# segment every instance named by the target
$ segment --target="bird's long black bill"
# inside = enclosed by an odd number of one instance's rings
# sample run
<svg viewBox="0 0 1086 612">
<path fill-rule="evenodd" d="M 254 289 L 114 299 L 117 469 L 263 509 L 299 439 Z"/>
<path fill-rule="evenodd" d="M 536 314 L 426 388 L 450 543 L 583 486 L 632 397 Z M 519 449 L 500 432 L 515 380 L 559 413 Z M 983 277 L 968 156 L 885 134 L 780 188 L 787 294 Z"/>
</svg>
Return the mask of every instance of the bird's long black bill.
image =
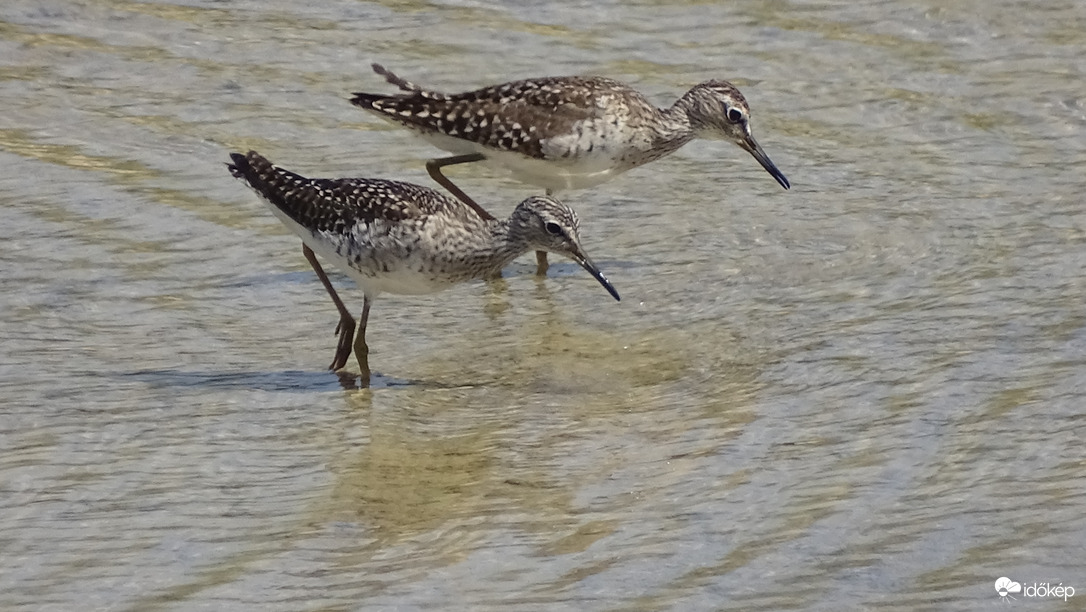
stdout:
<svg viewBox="0 0 1086 612">
<path fill-rule="evenodd" d="M 574 260 L 594 277 L 610 294 L 617 302 L 621 299 L 618 293 L 607 278 L 602 273 L 596 265 L 586 255 L 581 255 Z"/>
<path fill-rule="evenodd" d="M 750 153 L 762 166 L 766 171 L 772 175 L 783 188 L 790 189 L 790 182 L 776 166 L 757 142 L 749 136 L 739 143 L 742 148 Z"/>
</svg>

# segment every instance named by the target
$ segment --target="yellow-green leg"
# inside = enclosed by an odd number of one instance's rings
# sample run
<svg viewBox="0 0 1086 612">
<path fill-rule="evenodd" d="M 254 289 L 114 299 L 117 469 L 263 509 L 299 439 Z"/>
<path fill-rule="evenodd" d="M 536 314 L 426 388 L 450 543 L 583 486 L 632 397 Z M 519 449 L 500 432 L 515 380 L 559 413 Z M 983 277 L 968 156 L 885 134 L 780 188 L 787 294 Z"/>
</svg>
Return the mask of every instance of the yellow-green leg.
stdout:
<svg viewBox="0 0 1086 612">
<path fill-rule="evenodd" d="M 335 371 L 345 366 L 351 352 L 351 342 L 353 338 L 356 325 L 355 321 L 346 308 L 333 287 L 312 250 L 307 246 L 303 244 L 303 254 L 311 265 L 335 304 L 340 314 L 340 320 L 334 332 L 338 335 L 338 344 L 334 359 L 329 369 Z"/>
</svg>

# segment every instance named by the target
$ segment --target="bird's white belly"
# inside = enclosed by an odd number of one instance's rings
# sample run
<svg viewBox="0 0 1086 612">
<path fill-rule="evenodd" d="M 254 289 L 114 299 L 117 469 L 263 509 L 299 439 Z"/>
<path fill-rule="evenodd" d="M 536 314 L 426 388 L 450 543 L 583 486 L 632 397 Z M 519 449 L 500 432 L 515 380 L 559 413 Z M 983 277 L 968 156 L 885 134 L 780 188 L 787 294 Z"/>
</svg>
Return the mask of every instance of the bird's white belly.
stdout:
<svg viewBox="0 0 1086 612">
<path fill-rule="evenodd" d="M 484 164 L 509 171 L 517 180 L 555 192 L 559 191 L 589 188 L 606 182 L 629 168 L 610 147 L 598 146 L 582 146 L 571 150 L 569 156 L 550 159 L 537 159 L 518 153 L 500 150 L 470 141 L 435 133 L 418 132 L 422 137 L 436 147 L 457 155 L 477 153 L 485 156 Z"/>
<path fill-rule="evenodd" d="M 534 159 L 515 153 L 496 151 L 485 152 L 489 164 L 507 170 L 519 181 L 538 186 L 552 192 L 590 188 L 608 181 L 623 170 L 619 170 L 607 159 L 599 159 L 588 156 L 584 156 L 572 162 Z"/>
<path fill-rule="evenodd" d="M 371 299 L 382 293 L 409 295 L 428 294 L 444 290 L 459 280 L 425 272 L 427 266 L 420 252 L 404 253 L 394 245 L 383 245 L 375 251 L 388 251 L 383 258 L 370 257 L 375 253 L 363 254 L 360 261 L 356 264 L 338 250 L 337 244 L 342 244 L 320 233 L 315 233 L 300 225 L 272 204 L 265 202 L 275 215 L 315 253 L 323 260 L 332 264 L 355 281 Z M 397 240 L 391 236 L 378 234 L 374 240 Z"/>
<path fill-rule="evenodd" d="M 433 275 L 420 272 L 415 269 L 404 268 L 394 269 L 375 276 L 369 276 L 352 268 L 348 268 L 348 275 L 355 279 L 363 288 L 367 295 L 375 295 L 379 293 L 388 293 L 400 295 L 419 295 L 433 293 L 441 291 L 454 285 Z"/>
<path fill-rule="evenodd" d="M 357 262 L 340 254 L 326 242 L 317 237 L 312 237 L 310 248 L 324 259 L 332 263 L 360 286 L 366 295 L 373 298 L 382 293 L 401 295 L 423 295 L 442 291 L 468 278 L 452 277 L 427 271 L 431 268 L 426 261 L 422 261 L 419 257 L 397 253 L 387 254 L 383 257 L 369 252 L 362 255 Z"/>
</svg>

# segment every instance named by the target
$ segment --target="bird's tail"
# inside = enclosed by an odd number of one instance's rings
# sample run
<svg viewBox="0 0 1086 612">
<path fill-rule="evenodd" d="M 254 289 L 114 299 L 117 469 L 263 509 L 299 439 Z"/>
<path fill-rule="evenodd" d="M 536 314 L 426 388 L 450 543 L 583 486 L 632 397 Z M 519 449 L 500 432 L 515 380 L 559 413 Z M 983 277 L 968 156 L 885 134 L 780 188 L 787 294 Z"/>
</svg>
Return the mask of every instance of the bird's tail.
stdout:
<svg viewBox="0 0 1086 612">
<path fill-rule="evenodd" d="M 400 77 L 376 62 L 371 65 L 374 72 L 384 77 L 387 81 L 409 95 L 392 96 L 377 94 L 371 94 L 363 92 L 354 92 L 351 103 L 366 109 L 372 109 L 374 102 L 395 97 L 409 97 L 418 96 L 425 99 L 434 100 L 448 100 L 449 96 L 439 92 L 425 89 L 418 85 Z"/>
<path fill-rule="evenodd" d="M 371 66 L 375 73 L 384 77 L 388 83 L 392 84 L 404 91 L 413 92 L 424 92 L 423 88 L 398 76 L 378 63 L 373 63 Z"/>
<path fill-rule="evenodd" d="M 233 176 L 243 180 L 263 198 L 291 219 L 310 230 L 317 228 L 331 214 L 322 198 L 322 190 L 326 181 L 319 179 L 310 179 L 278 167 L 255 151 L 250 151 L 246 154 L 230 153 L 232 162 L 226 165 Z"/>
</svg>

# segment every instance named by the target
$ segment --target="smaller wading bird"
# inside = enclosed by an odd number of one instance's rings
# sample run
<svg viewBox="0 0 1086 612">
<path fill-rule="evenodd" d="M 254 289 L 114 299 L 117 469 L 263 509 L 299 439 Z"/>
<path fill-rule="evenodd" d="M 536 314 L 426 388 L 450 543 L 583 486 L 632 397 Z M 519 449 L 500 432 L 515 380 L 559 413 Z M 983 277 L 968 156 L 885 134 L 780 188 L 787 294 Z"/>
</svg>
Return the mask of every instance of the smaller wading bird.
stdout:
<svg viewBox="0 0 1086 612">
<path fill-rule="evenodd" d="M 448 94 L 426 89 L 403 79 L 378 64 L 372 64 L 373 70 L 405 93 L 389 95 L 355 93 L 350 102 L 393 123 L 405 126 L 454 156 L 431 160 L 426 165 L 431 177 L 486 218 L 493 218 L 440 172 L 443 166 L 480 161 L 509 170 L 517 180 L 544 188 L 548 195 L 567 189 L 581 189 L 601 184 L 624 172 L 670 154 L 695 138 L 731 141 L 750 154 L 787 190 L 791 184 L 752 136 L 749 106 L 740 91 L 728 81 L 712 80 L 695 85 L 669 108 L 659 109 L 636 90 L 609 78 L 585 76 L 547 77 L 510 82 L 463 93 Z M 545 253 L 538 251 L 539 274 L 545 274 L 547 266 Z"/>
<path fill-rule="evenodd" d="M 345 366 L 353 345 L 365 385 L 370 375 L 365 332 L 371 303 L 380 293 L 421 294 L 436 292 L 468 280 L 492 277 L 515 258 L 535 248 L 570 257 L 587 271 L 618 301 L 619 295 L 580 246 L 578 218 L 574 211 L 552 197 L 532 197 L 521 202 L 507 220 L 483 219 L 467 205 L 427 188 L 403 182 L 360 178 L 330 179 L 306 178 L 276 166 L 252 150 L 245 155 L 233 153 L 228 167 L 232 175 L 243 180 L 268 203 L 274 215 L 303 240 L 303 252 L 327 290 L 340 313 L 338 346 L 330 369 L 337 370 Z M 343 304 L 314 254 L 330 261 L 358 283 L 365 295 L 359 332 L 354 338 L 355 320 Z"/>
</svg>

